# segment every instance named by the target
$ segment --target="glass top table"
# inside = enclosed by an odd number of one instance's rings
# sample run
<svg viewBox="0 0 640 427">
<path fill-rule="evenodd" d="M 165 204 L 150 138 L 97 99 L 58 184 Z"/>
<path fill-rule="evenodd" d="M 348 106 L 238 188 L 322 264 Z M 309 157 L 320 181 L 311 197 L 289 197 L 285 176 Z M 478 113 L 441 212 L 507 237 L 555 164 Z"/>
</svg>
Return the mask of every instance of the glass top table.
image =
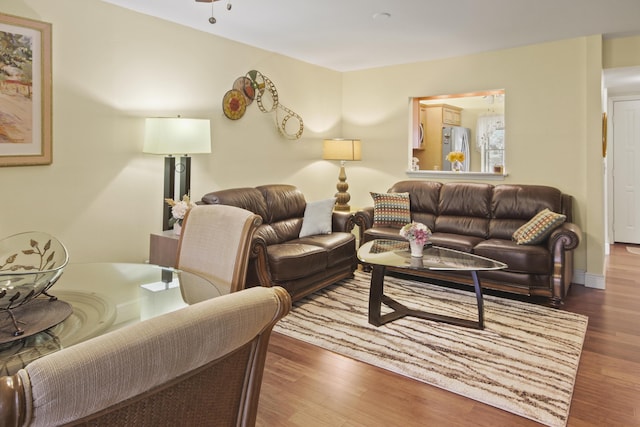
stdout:
<svg viewBox="0 0 640 427">
<path fill-rule="evenodd" d="M 376 239 L 365 243 L 360 247 L 357 254 L 360 261 L 371 266 L 372 270 L 369 304 L 369 323 L 379 326 L 402 317 L 411 316 L 454 324 L 455 325 L 480 329 L 484 329 L 484 313 L 482 289 L 477 271 L 498 270 L 506 268 L 506 264 L 487 258 L 468 253 L 431 245 L 425 246 L 422 257 L 413 257 L 410 252 L 408 241 Z M 384 294 L 384 278 L 387 267 L 392 267 L 396 270 L 410 276 L 416 271 L 424 270 L 453 271 L 468 271 L 473 278 L 478 310 L 478 322 L 474 321 L 429 313 L 411 309 L 396 301 Z M 392 312 L 382 315 L 380 307 L 383 303 L 392 309 Z"/>
<path fill-rule="evenodd" d="M 217 286 L 204 278 L 191 273 L 150 264 L 120 263 L 73 263 L 66 266 L 62 275 L 56 284 L 49 290 L 50 294 L 71 306 L 71 314 L 58 324 L 45 330 L 0 344 L 0 375 L 12 375 L 31 361 L 50 353 L 122 327 L 173 311 L 203 300 L 229 293 L 229 288 Z M 22 308 L 28 310 L 30 302 Z M 42 304 L 47 304 L 46 298 Z"/>
</svg>

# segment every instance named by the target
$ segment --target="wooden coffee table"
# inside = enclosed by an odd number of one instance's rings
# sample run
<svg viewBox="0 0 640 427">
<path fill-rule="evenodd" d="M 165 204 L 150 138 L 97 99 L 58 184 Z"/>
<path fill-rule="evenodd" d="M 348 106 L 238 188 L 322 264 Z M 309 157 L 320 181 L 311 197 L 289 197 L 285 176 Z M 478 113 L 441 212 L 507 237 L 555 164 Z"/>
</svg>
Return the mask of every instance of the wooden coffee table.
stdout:
<svg viewBox="0 0 640 427">
<path fill-rule="evenodd" d="M 372 272 L 369 301 L 369 324 L 379 326 L 406 316 L 410 316 L 478 329 L 484 329 L 484 312 L 482 288 L 478 276 L 478 271 L 498 270 L 506 268 L 506 264 L 487 258 L 463 252 L 435 246 L 428 246 L 424 249 L 422 258 L 410 256 L 409 242 L 377 239 L 363 244 L 359 249 L 357 254 L 359 259 L 372 267 Z M 409 308 L 384 294 L 384 278 L 387 267 L 392 267 L 411 277 L 413 271 L 427 270 L 450 271 L 468 271 L 472 276 L 476 295 L 479 320 L 475 321 L 431 313 Z M 382 315 L 380 307 L 383 303 L 392 309 L 392 312 Z"/>
</svg>

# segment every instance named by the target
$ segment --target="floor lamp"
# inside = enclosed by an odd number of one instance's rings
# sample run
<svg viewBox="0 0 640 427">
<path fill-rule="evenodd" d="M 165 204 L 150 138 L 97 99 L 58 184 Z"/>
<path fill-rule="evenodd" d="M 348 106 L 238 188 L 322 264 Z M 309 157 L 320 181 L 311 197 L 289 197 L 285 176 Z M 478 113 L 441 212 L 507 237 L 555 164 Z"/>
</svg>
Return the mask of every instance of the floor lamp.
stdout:
<svg viewBox="0 0 640 427">
<path fill-rule="evenodd" d="M 324 141 L 323 146 L 323 159 L 328 160 L 341 160 L 341 165 L 338 180 L 336 187 L 338 191 L 335 195 L 336 199 L 336 204 L 334 209 L 340 211 L 349 211 L 350 207 L 348 203 L 350 199 L 350 195 L 347 191 L 349 186 L 346 181 L 345 165 L 345 161 L 361 160 L 361 141 L 356 139 L 329 139 Z"/>
<path fill-rule="evenodd" d="M 169 221 L 171 214 L 171 207 L 167 205 L 164 199 L 175 199 L 175 174 L 179 175 L 178 199 L 190 194 L 191 162 L 190 154 L 211 153 L 210 123 L 209 119 L 189 119 L 177 117 L 179 118 L 147 118 L 145 122 L 145 136 L 143 152 L 153 154 L 165 154 L 164 177 L 163 220 L 163 230 L 170 230 Z M 183 154 L 176 165 L 176 159 L 173 155 L 178 153 Z"/>
</svg>

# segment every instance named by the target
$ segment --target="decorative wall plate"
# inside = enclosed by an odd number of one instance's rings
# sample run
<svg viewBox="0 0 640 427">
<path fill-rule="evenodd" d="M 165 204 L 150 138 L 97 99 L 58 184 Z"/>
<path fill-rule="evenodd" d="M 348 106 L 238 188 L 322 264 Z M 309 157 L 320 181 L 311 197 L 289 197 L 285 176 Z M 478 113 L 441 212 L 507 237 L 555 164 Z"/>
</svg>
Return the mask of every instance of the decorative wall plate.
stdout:
<svg viewBox="0 0 640 427">
<path fill-rule="evenodd" d="M 257 70 L 250 70 L 245 76 L 237 78 L 233 84 L 233 89 L 229 91 L 224 95 L 223 102 L 223 109 L 224 113 L 229 119 L 236 120 L 243 116 L 247 107 L 255 100 L 258 107 L 263 113 L 276 112 L 276 125 L 279 132 L 286 137 L 290 139 L 299 139 L 302 135 L 304 128 L 303 120 L 299 115 L 283 105 L 279 102 L 277 90 L 273 82 Z"/>
<path fill-rule="evenodd" d="M 247 77 L 238 77 L 235 81 L 232 88 L 241 92 L 245 95 L 246 101 L 246 105 L 250 105 L 255 98 L 255 90 L 251 80 Z"/>
<path fill-rule="evenodd" d="M 245 113 L 247 104 L 246 99 L 244 93 L 236 89 L 231 90 L 227 91 L 223 98 L 223 110 L 226 117 L 232 120 L 237 120 L 241 118 Z"/>
</svg>

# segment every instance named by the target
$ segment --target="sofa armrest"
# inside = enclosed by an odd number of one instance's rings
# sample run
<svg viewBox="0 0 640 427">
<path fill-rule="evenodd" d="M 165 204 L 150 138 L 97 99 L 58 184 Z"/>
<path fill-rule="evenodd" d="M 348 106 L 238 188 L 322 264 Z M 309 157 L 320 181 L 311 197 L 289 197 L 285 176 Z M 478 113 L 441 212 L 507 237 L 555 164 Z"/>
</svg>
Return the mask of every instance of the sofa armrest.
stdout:
<svg viewBox="0 0 640 427">
<path fill-rule="evenodd" d="M 553 263 L 551 280 L 552 292 L 551 302 L 552 306 L 560 306 L 570 287 L 573 279 L 573 250 L 579 245 L 581 238 L 581 230 L 576 224 L 565 222 L 561 226 L 554 230 L 549 238 L 547 243 Z"/>
<path fill-rule="evenodd" d="M 581 238 L 581 229 L 575 224 L 566 222 L 553 231 L 548 240 L 548 248 L 550 252 L 555 253 L 562 251 L 574 250 L 579 245 Z"/>
<path fill-rule="evenodd" d="M 334 211 L 332 215 L 332 232 L 345 232 L 350 233 L 353 229 L 355 225 L 354 214 L 347 212 Z"/>
<path fill-rule="evenodd" d="M 267 253 L 267 244 L 265 239 L 259 236 L 254 236 L 252 240 L 251 247 L 250 258 L 255 267 L 255 272 L 260 285 L 266 287 L 271 287 L 275 285 L 271 280 L 271 276 Z"/>
<path fill-rule="evenodd" d="M 362 244 L 365 231 L 373 227 L 374 213 L 374 207 L 365 207 L 360 210 L 354 214 L 354 219 L 355 223 L 359 228 L 359 240 Z"/>
</svg>

